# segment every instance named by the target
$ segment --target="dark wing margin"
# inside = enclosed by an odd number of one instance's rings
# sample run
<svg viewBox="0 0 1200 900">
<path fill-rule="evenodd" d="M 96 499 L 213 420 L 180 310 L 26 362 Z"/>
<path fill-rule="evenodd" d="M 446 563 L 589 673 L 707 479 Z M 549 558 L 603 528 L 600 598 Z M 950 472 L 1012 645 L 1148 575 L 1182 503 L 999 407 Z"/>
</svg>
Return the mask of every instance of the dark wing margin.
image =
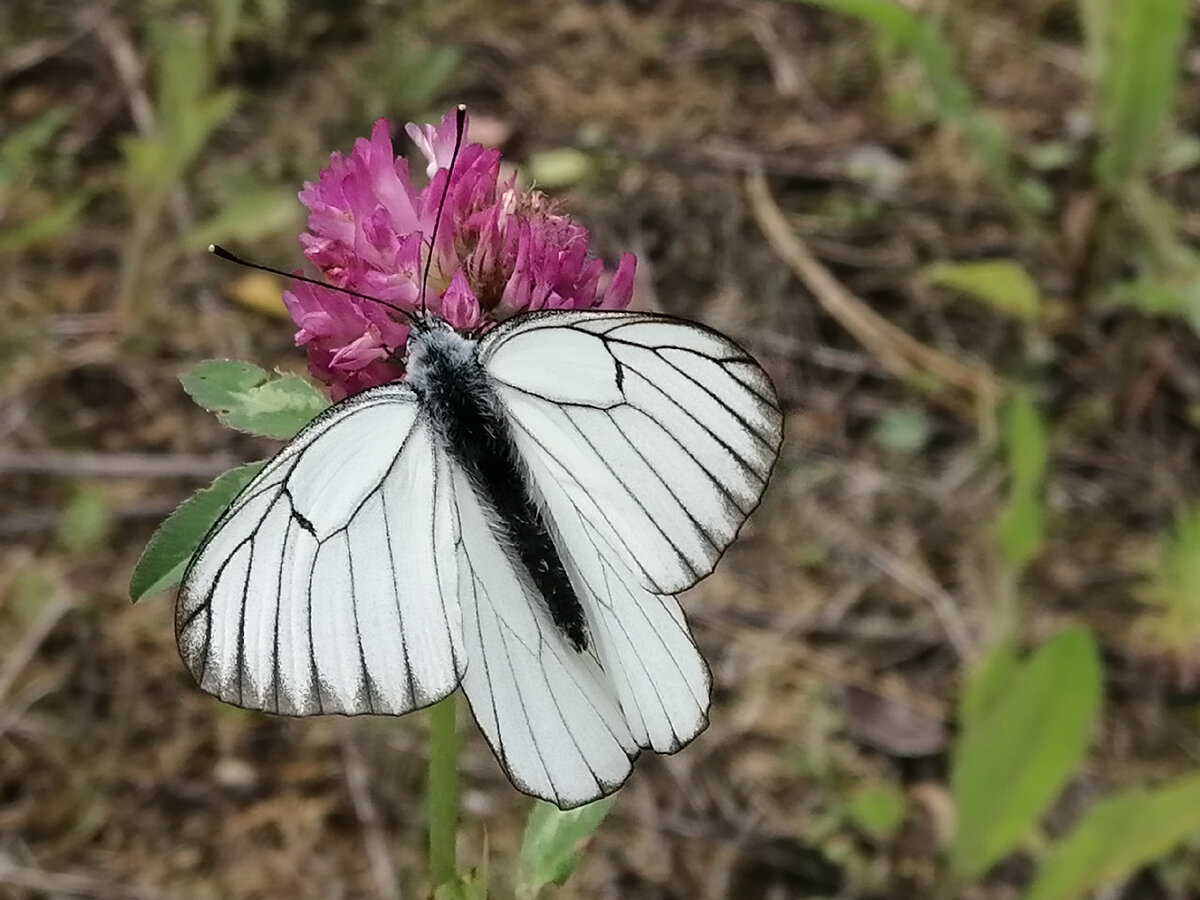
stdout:
<svg viewBox="0 0 1200 900">
<path fill-rule="evenodd" d="M 403 384 L 389 384 L 360 393 L 330 408 L 301 431 L 241 492 L 207 535 L 184 575 L 177 600 L 176 633 L 181 656 L 200 688 L 234 705 L 289 715 L 382 713 L 399 714 L 434 703 L 457 688 L 465 666 L 454 547 L 459 543 L 451 495 L 451 474 L 412 391 Z"/>
</svg>

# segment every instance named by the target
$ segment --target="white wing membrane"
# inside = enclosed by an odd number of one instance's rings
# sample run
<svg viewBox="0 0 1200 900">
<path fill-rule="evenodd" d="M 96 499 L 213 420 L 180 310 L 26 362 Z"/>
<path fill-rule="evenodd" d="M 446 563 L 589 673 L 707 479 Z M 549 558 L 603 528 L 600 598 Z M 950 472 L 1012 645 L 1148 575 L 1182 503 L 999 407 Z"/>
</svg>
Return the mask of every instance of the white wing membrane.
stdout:
<svg viewBox="0 0 1200 900">
<path fill-rule="evenodd" d="M 403 713 L 432 703 L 456 689 L 464 666 L 455 553 L 457 525 L 450 495 L 450 472 L 408 387 L 387 384 L 338 405 L 308 426 L 247 486 L 214 527 L 184 575 L 177 606 L 176 632 L 183 659 L 201 688 L 240 706 L 293 715 L 319 713 Z"/>
<path fill-rule="evenodd" d="M 695 644 L 678 603 L 672 595 L 660 596 L 647 591 L 573 504 L 560 479 L 541 475 L 540 460 L 531 461 L 537 483 L 544 486 L 543 499 L 552 514 L 560 538 L 559 545 L 568 548 L 565 560 L 584 607 L 598 659 L 614 691 L 638 747 L 661 753 L 673 753 L 694 738 L 707 724 L 711 684 L 710 672 Z"/>
<path fill-rule="evenodd" d="M 479 358 L 494 377 L 524 458 L 544 463 L 543 475 L 561 483 L 574 507 L 604 543 L 618 550 L 646 588 L 658 594 L 677 593 L 709 574 L 762 494 L 782 438 L 782 420 L 769 379 L 747 354 L 728 339 L 693 323 L 636 313 L 558 312 L 523 317 L 495 330 L 480 343 Z M 570 352 L 553 354 L 554 366 L 546 364 L 547 355 L 560 343 Z"/>
<path fill-rule="evenodd" d="M 455 503 L 460 522 L 459 574 L 464 621 L 464 640 L 469 662 L 462 683 L 476 721 L 514 784 L 522 790 L 568 809 L 614 791 L 628 777 L 638 746 L 609 680 L 591 653 L 577 653 L 554 623 L 527 574 L 521 573 L 488 528 L 487 516 L 464 477 L 456 476 Z"/>
</svg>

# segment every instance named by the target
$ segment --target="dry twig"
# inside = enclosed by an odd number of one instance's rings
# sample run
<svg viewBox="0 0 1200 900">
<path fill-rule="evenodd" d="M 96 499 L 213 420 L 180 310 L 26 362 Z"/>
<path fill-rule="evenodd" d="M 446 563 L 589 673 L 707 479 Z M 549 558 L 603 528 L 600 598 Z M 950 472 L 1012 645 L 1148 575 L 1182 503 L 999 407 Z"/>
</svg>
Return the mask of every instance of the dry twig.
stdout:
<svg viewBox="0 0 1200 900">
<path fill-rule="evenodd" d="M 908 380 L 922 374 L 932 375 L 939 381 L 968 395 L 975 401 L 974 409 L 994 403 L 1003 393 L 1003 384 L 988 370 L 980 365 L 961 362 L 918 341 L 906 332 L 883 318 L 844 286 L 813 254 L 791 227 L 771 195 L 764 176 L 760 173 L 751 173 L 746 180 L 746 192 L 756 221 L 774 250 L 789 266 L 811 292 L 823 309 L 851 333 L 894 376 Z"/>
</svg>

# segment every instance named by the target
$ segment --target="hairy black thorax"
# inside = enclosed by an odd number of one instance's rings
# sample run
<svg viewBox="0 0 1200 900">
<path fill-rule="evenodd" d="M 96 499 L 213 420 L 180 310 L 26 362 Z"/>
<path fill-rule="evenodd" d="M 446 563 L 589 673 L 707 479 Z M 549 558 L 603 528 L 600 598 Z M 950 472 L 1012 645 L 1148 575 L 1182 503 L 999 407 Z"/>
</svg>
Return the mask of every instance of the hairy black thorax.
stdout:
<svg viewBox="0 0 1200 900">
<path fill-rule="evenodd" d="M 444 450 L 465 473 L 478 499 L 484 506 L 495 537 L 518 562 L 544 601 L 552 620 L 579 652 L 587 650 L 588 640 L 582 607 L 568 576 L 518 454 L 509 423 L 488 375 L 476 357 L 476 343 L 445 327 L 434 326 L 414 332 L 409 342 L 408 382 L 417 395 Z"/>
</svg>

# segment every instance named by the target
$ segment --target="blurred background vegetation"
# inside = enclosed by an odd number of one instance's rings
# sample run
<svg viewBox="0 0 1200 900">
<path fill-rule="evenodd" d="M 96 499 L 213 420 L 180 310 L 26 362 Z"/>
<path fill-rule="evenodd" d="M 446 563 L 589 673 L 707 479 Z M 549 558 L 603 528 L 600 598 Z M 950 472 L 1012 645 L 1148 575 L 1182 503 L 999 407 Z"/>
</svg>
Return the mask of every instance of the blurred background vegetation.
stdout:
<svg viewBox="0 0 1200 900">
<path fill-rule="evenodd" d="M 699 318 L 735 335 L 771 372 L 788 413 L 788 439 L 766 499 L 719 571 L 684 600 L 716 679 L 711 729 L 677 757 L 643 760 L 561 892 L 562 897 L 1181 898 L 1200 896 L 1200 51 L 1196 8 L 1186 0 L 638 0 L 347 2 L 324 0 L 46 0 L 0 7 L 0 895 L 19 897 L 398 897 L 423 893 L 425 719 L 286 721 L 227 708 L 197 693 L 175 655 L 170 597 L 128 603 L 129 572 L 155 524 L 198 485 L 277 446 L 228 431 L 188 401 L 175 376 L 202 358 L 233 357 L 302 372 L 275 280 L 234 270 L 202 253 L 214 239 L 284 269 L 300 265 L 298 188 L 380 117 L 434 122 L 457 101 L 471 106 L 475 139 L 491 144 L 592 228 L 597 253 L 641 257 L 635 305 Z M 488 871 L 494 896 L 533 891 L 514 870 L 525 807 L 473 731 L 469 732 L 460 861 Z"/>
</svg>

